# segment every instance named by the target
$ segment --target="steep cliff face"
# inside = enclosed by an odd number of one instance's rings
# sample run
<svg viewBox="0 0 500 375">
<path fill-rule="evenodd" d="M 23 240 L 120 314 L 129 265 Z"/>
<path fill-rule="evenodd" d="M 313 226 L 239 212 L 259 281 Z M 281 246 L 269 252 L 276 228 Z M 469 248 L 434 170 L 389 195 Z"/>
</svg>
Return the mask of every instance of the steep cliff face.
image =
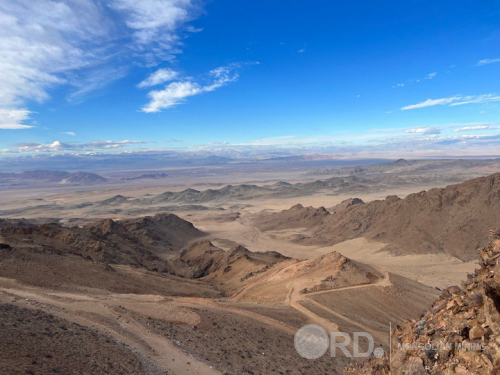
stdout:
<svg viewBox="0 0 500 375">
<path fill-rule="evenodd" d="M 490 232 L 490 243 L 485 247 L 478 250 L 480 257 L 480 267 L 463 282 L 461 286 L 453 286 L 443 291 L 442 295 L 420 319 L 409 321 L 395 328 L 392 333 L 392 363 L 388 354 L 379 359 L 373 358 L 361 365 L 350 367 L 344 370 L 344 374 L 371 374 L 375 375 L 396 374 L 416 375 L 425 374 L 500 374 L 500 232 Z"/>
</svg>

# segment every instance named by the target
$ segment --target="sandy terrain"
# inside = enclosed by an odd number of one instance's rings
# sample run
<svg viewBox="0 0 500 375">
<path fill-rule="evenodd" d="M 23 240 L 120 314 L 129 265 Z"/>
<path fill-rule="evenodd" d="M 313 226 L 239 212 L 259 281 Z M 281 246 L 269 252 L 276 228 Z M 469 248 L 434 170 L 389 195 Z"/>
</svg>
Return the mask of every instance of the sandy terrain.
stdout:
<svg viewBox="0 0 500 375">
<path fill-rule="evenodd" d="M 305 174 L 303 169 L 250 174 L 232 168 L 231 173 L 207 175 L 194 179 L 185 174 L 174 181 L 135 181 L 115 185 L 27 188 L 0 192 L 1 210 L 15 210 L 3 217 L 38 219 L 56 218 L 62 224 L 77 225 L 81 238 L 86 239 L 88 227 L 98 244 L 96 254 L 102 254 L 101 247 L 115 241 L 118 257 L 102 263 L 65 250 L 74 242 L 52 243 L 47 238 L 57 238 L 58 229 L 40 237 L 19 237 L 12 247 L 0 248 L 0 306 L 14 305 L 14 309 L 26 308 L 34 314 L 50 314 L 68 324 L 79 324 L 92 332 L 92 337 L 85 337 L 85 345 L 103 345 L 111 358 L 127 358 L 122 373 L 169 374 L 282 374 L 339 373 L 349 362 L 348 358 L 325 358 L 308 362 L 299 356 L 293 346 L 294 333 L 303 325 L 313 323 L 331 331 L 372 333 L 377 345 L 386 348 L 389 340 L 389 322 L 396 324 L 406 319 L 415 319 L 430 306 L 442 288 L 457 284 L 478 266 L 475 262 L 464 262 L 446 254 L 426 254 L 395 256 L 381 250 L 387 243 L 359 238 L 330 246 L 301 244 L 298 238 L 311 235 L 311 228 L 299 227 L 263 231 L 254 226 L 254 219 L 263 214 L 282 211 L 296 205 L 332 208 L 348 198 L 357 197 L 366 202 L 383 199 L 389 195 L 405 196 L 435 186 L 444 186 L 449 174 L 424 184 L 420 178 L 411 184 L 377 182 L 367 188 L 360 182 L 300 190 L 306 184 L 323 185 L 318 176 Z M 161 231 L 147 231 L 142 220 L 124 222 L 124 220 L 162 211 L 172 211 L 204 233 L 188 238 L 172 231 L 167 243 Z M 261 195 L 261 187 L 283 180 L 297 185 L 281 197 L 268 190 Z M 227 183 L 253 183 L 259 186 L 237 186 L 227 201 L 217 198 L 218 190 Z M 199 200 L 199 192 L 217 197 L 203 202 L 193 201 L 191 191 L 179 198 L 187 188 L 196 189 L 195 198 Z M 114 232 L 114 223 L 105 220 L 98 225 L 83 227 L 104 218 L 122 221 L 124 225 Z M 96 357 L 96 366 L 109 371 L 110 362 Z M 141 253 L 146 246 L 156 257 L 152 266 L 147 261 L 148 253 Z M 250 255 L 245 249 L 269 254 Z M 21 346 L 15 350 L 23 353 L 31 347 Z M 58 356 L 70 355 L 58 347 Z M 196 248 L 199 240 L 211 243 Z M 50 371 L 49 367 L 39 367 L 38 372 Z M 170 247 L 181 237 L 182 244 Z M 65 338 L 71 347 L 74 337 Z M 269 253 L 278 252 L 292 260 Z M 125 243 L 129 252 L 123 257 Z M 193 254 L 185 252 L 193 245 Z M 158 270 L 156 263 L 166 266 Z"/>
</svg>

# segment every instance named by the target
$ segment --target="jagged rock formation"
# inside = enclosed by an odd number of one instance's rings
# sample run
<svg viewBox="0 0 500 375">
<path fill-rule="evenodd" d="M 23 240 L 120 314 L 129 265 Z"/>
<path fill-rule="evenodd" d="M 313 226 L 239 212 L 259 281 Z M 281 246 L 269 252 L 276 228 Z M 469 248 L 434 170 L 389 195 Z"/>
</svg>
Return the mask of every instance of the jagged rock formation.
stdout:
<svg viewBox="0 0 500 375">
<path fill-rule="evenodd" d="M 469 274 L 461 286 L 453 286 L 443 291 L 441 298 L 434 303 L 431 309 L 418 319 L 407 322 L 392 331 L 392 364 L 387 354 L 381 359 L 372 358 L 361 366 L 351 366 L 344 371 L 344 375 L 359 374 L 385 375 L 390 374 L 474 374 L 487 375 L 500 374 L 500 232 L 490 232 L 491 242 L 485 247 L 479 250 L 481 264 L 474 274 Z"/>
<path fill-rule="evenodd" d="M 445 188 L 437 188 L 412 194 L 403 199 L 393 196 L 363 204 L 356 204 L 346 209 L 311 220 L 311 214 L 314 209 L 295 206 L 280 213 L 261 217 L 256 220 L 254 225 L 263 230 L 294 228 L 309 228 L 310 236 L 304 236 L 297 240 L 302 244 L 331 245 L 355 238 L 364 237 L 389 244 L 386 248 L 396 254 L 423 253 L 436 253 L 443 252 L 464 260 L 477 259 L 475 248 L 486 245 L 488 239 L 486 235 L 482 235 L 482 228 L 497 227 L 500 222 L 500 172 L 489 176 L 472 179 L 461 184 L 451 185 Z"/>
<path fill-rule="evenodd" d="M 342 211 L 344 211 L 355 205 L 360 204 L 364 204 L 365 202 L 359 198 L 351 198 L 344 200 L 339 204 L 335 205 L 335 206 L 328 209 L 329 212 L 334 213 L 338 213 Z"/>
</svg>

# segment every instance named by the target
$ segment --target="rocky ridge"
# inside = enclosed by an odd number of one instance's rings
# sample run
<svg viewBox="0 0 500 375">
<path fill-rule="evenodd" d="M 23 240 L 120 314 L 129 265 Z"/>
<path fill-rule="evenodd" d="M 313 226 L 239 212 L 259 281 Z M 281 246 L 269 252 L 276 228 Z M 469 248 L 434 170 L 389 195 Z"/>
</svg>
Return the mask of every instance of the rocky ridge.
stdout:
<svg viewBox="0 0 500 375">
<path fill-rule="evenodd" d="M 478 250 L 480 257 L 480 268 L 468 276 L 461 286 L 453 286 L 443 291 L 441 296 L 426 313 L 416 320 L 408 321 L 394 329 L 392 333 L 392 363 L 388 354 L 380 359 L 372 358 L 362 365 L 354 365 L 344 370 L 344 375 L 365 374 L 377 375 L 400 374 L 413 375 L 436 374 L 463 374 L 492 375 L 500 374 L 500 232 L 490 232 L 491 242 L 485 247 Z"/>
</svg>

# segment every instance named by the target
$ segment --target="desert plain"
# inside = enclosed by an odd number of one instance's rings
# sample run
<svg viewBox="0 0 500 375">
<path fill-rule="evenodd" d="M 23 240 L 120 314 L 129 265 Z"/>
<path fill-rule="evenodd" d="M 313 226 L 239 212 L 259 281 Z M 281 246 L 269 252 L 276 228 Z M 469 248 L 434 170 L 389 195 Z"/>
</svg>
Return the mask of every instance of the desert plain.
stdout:
<svg viewBox="0 0 500 375">
<path fill-rule="evenodd" d="M 487 244 L 489 229 L 497 230 L 499 216 L 498 203 L 500 159 L 398 160 L 322 161 L 280 161 L 252 163 L 221 163 L 207 167 L 182 167 L 135 171 L 95 171 L 89 176 L 56 178 L 7 176 L 0 184 L 0 282 L 2 349 L 0 360 L 7 373 L 51 373 L 236 374 L 313 374 L 340 373 L 348 365 L 360 359 L 326 355 L 313 361 L 301 357 L 294 348 L 294 334 L 305 324 L 317 324 L 329 332 L 369 332 L 382 349 L 388 351 L 390 327 L 420 316 L 446 288 L 457 285 L 479 266 L 476 248 Z M 441 220 L 433 223 L 429 214 Z"/>
</svg>

